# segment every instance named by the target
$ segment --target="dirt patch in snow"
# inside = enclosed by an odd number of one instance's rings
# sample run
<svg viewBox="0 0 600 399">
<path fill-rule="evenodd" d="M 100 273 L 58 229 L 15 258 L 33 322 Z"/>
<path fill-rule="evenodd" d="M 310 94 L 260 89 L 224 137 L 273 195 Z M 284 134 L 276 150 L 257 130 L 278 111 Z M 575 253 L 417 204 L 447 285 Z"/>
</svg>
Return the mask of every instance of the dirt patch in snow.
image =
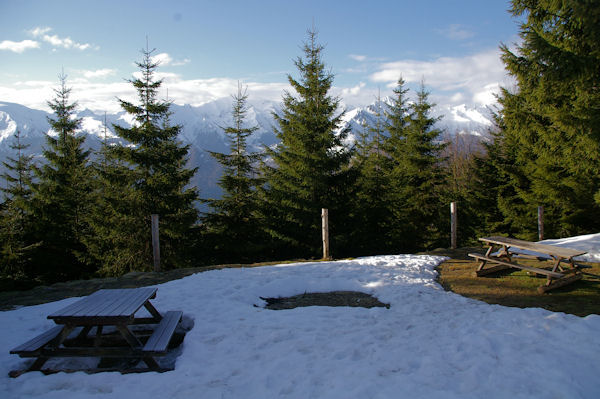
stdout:
<svg viewBox="0 0 600 399">
<path fill-rule="evenodd" d="M 277 310 L 293 309 L 297 307 L 316 306 L 333 306 L 362 307 L 366 308 L 379 307 L 383 307 L 390 308 L 390 304 L 381 303 L 377 298 L 365 293 L 352 291 L 335 291 L 326 293 L 306 293 L 289 297 L 267 298 L 260 297 L 267 302 L 266 309 Z"/>
</svg>

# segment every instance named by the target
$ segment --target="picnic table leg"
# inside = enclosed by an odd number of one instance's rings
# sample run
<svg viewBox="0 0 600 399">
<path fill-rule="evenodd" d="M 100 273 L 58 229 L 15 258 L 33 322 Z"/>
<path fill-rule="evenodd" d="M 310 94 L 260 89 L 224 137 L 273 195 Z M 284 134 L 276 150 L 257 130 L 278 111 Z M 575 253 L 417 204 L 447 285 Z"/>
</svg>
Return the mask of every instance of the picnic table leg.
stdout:
<svg viewBox="0 0 600 399">
<path fill-rule="evenodd" d="M 132 348 L 137 348 L 142 346 L 142 344 L 137 337 L 135 337 L 127 327 L 126 325 L 117 325 L 116 327 L 124 338 L 129 344 Z"/>
<path fill-rule="evenodd" d="M 502 257 L 506 258 L 508 262 L 511 262 L 512 261 L 511 256 L 509 250 L 510 246 L 504 245 L 503 244 L 499 250 L 499 254 L 497 256 L 498 258 L 502 258 Z M 488 256 L 490 255 L 485 255 Z"/>
<path fill-rule="evenodd" d="M 565 286 L 579 280 L 583 278 L 583 274 L 578 272 L 578 268 L 574 264 L 572 259 L 569 259 L 569 263 L 571 264 L 571 270 L 564 270 L 560 265 L 561 261 L 563 261 L 563 258 L 557 257 L 553 257 L 555 261 L 552 271 L 560 270 L 573 275 L 567 275 L 563 277 L 559 278 L 553 278 L 548 276 L 546 284 L 538 287 L 538 293 L 544 293 L 553 289 Z"/>
<path fill-rule="evenodd" d="M 486 260 L 481 260 L 481 261 L 477 269 L 476 268 L 476 272 L 480 272 L 484 267 L 487 262 Z M 493 245 L 491 244 L 490 244 L 488 249 L 486 252 L 485 256 L 488 257 L 489 257 L 493 249 Z"/>
<path fill-rule="evenodd" d="M 161 315 L 152 304 L 148 301 L 144 304 L 144 306 L 154 318 L 158 324 L 162 319 L 162 317 Z"/>
<path fill-rule="evenodd" d="M 87 327 L 83 327 L 80 333 L 78 334 L 77 339 L 82 339 L 86 338 L 89 332 L 91 331 L 92 327 L 93 326 L 85 326 Z"/>
<path fill-rule="evenodd" d="M 117 325 L 118 329 L 129 344 L 133 348 L 140 348 L 142 345 L 138 338 L 133 335 L 126 325 Z M 141 358 L 147 365 L 150 369 L 155 370 L 160 370 L 160 367 L 154 358 L 147 356 Z"/>
<path fill-rule="evenodd" d="M 101 339 L 103 328 L 102 324 L 101 326 L 97 326 L 96 333 L 94 340 L 94 347 L 99 347 Z"/>
<path fill-rule="evenodd" d="M 68 336 L 72 332 L 74 328 L 73 326 L 65 325 L 65 326 L 59 335 L 53 340 L 48 344 L 48 347 L 55 347 L 55 348 L 59 347 Z M 39 356 L 26 371 L 39 371 L 49 358 L 50 357 L 44 356 Z"/>
</svg>

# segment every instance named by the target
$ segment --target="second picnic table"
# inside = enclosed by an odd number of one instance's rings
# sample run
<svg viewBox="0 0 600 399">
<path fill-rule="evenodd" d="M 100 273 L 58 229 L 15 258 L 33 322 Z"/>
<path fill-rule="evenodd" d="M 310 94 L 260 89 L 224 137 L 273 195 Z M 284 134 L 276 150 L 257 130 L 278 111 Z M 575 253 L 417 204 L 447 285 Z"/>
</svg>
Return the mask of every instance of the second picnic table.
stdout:
<svg viewBox="0 0 600 399">
<path fill-rule="evenodd" d="M 587 253 L 584 251 L 561 247 L 499 236 L 493 236 L 478 239 L 488 245 L 488 249 L 485 255 L 479 254 L 468 254 L 480 262 L 475 273 L 478 277 L 511 268 L 519 269 L 547 276 L 547 282 L 538 288 L 538 292 L 543 293 L 555 288 L 561 287 L 579 280 L 583 277 L 579 265 L 574 262 L 574 258 Z M 528 256 L 521 253 L 515 252 L 513 248 L 529 251 L 535 253 L 529 257 L 541 259 L 549 259 L 554 261 L 551 270 L 525 265 L 515 262 L 512 258 Z M 485 267 L 487 263 L 496 265 L 491 267 Z M 494 253 L 495 248 L 498 252 Z"/>
<path fill-rule="evenodd" d="M 40 369 L 50 357 L 78 357 L 125 358 L 143 360 L 150 370 L 163 371 L 153 357 L 166 354 L 168 345 L 177 325 L 182 317 L 182 311 L 170 311 L 161 315 L 149 301 L 156 296 L 157 288 L 147 287 L 134 289 L 102 289 L 66 307 L 47 316 L 58 325 L 9 352 L 24 357 L 32 357 L 37 358 L 27 371 Z M 126 343 L 124 346 L 108 347 L 101 345 L 103 330 L 112 327 L 116 328 Z M 153 332 L 149 339 L 143 344 L 130 328 L 133 324 L 146 324 L 155 325 Z M 64 341 L 78 328 L 77 340 L 84 342 L 94 328 L 93 345 L 63 345 Z M 150 313 L 151 317 L 135 317 L 136 313 L 143 307 Z M 21 372 L 14 372 L 15 376 Z"/>
</svg>

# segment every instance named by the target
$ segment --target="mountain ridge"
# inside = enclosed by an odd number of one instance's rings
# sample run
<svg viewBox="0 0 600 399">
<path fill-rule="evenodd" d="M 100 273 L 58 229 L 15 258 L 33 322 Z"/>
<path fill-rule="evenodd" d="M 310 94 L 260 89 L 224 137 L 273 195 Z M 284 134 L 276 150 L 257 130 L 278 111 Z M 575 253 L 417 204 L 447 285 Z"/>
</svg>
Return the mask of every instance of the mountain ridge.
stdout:
<svg viewBox="0 0 600 399">
<path fill-rule="evenodd" d="M 204 198 L 218 198 L 222 193 L 217 183 L 222 171 L 220 166 L 207 151 L 228 152 L 228 141 L 223 129 L 231 124 L 232 99 L 226 97 L 198 106 L 172 104 L 172 123 L 183 125 L 179 139 L 185 144 L 190 145 L 189 158 L 189 166 L 199 168 L 191 183 L 199 188 L 200 196 Z M 47 118 L 53 115 L 45 111 L 29 108 L 20 104 L 0 101 L 0 159 L 5 160 L 7 156 L 15 157 L 9 146 L 13 142 L 15 130 L 20 129 L 23 144 L 29 145 L 27 153 L 34 155 L 37 162 L 42 160 L 42 151 L 45 145 L 45 134 L 52 134 Z M 469 108 L 465 104 L 442 110 L 444 116 L 438 123 L 438 127 L 442 129 L 449 135 L 466 134 L 485 139 L 487 130 L 492 126 L 492 117 L 486 115 L 487 110 L 483 107 L 479 108 Z M 246 116 L 246 126 L 258 126 L 257 130 L 248 138 L 249 151 L 261 151 L 264 146 L 271 146 L 278 143 L 274 132 L 275 121 L 272 114 L 280 111 L 282 105 L 278 102 L 266 100 L 248 101 L 248 110 Z M 86 135 L 86 146 L 94 150 L 98 150 L 106 136 L 107 141 L 118 140 L 113 128 L 114 123 L 128 128 L 133 122 L 124 111 L 111 114 L 99 114 L 88 109 L 77 111 L 77 116 L 82 118 L 80 133 Z M 344 125 L 339 128 L 349 127 L 351 132 L 347 141 L 347 145 L 352 145 L 356 135 L 363 130 L 364 123 L 372 125 L 375 121 L 376 103 L 363 107 L 347 109 L 343 119 Z"/>
</svg>

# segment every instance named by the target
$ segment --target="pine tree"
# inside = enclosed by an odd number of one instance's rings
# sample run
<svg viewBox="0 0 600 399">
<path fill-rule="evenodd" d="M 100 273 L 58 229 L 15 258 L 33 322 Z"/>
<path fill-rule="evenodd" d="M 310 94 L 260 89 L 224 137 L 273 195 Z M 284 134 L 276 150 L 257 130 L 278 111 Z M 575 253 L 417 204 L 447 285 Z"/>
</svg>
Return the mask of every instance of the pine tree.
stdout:
<svg viewBox="0 0 600 399">
<path fill-rule="evenodd" d="M 405 189 L 406 181 L 403 171 L 400 166 L 405 157 L 406 150 L 407 131 L 410 121 L 411 113 L 408 98 L 408 90 L 405 86 L 404 78 L 400 77 L 393 91 L 394 95 L 385 111 L 387 138 L 385 150 L 389 158 L 389 191 L 387 195 L 389 211 L 389 227 L 388 234 L 393 250 L 398 251 L 406 250 L 404 243 L 407 235 L 410 215 L 403 211 L 400 205 L 405 202 Z"/>
<path fill-rule="evenodd" d="M 600 221 L 600 204 L 593 200 L 600 188 L 600 71 L 597 67 L 600 62 L 600 10 L 594 2 L 539 0 L 535 1 L 513 0 L 511 13 L 527 18 L 521 27 L 522 42 L 514 53 L 506 46 L 502 46 L 502 58 L 508 71 L 517 81 L 517 91 L 503 90 L 500 97 L 502 122 L 501 143 L 506 147 L 503 152 L 512 156 L 514 163 L 505 169 L 510 189 L 507 196 L 499 198 L 499 207 L 514 231 L 523 238 L 532 239 L 536 236 L 536 212 L 539 205 L 545 206 L 545 229 L 548 236 L 567 236 L 597 231 Z"/>
<path fill-rule="evenodd" d="M 144 49 L 142 61 L 136 63 L 141 72 L 141 78 L 129 80 L 138 92 L 139 105 L 119 99 L 122 108 L 133 117 L 135 123 L 129 128 L 113 125 L 116 134 L 128 143 L 110 147 L 107 166 L 100 172 L 106 189 L 103 206 L 106 210 L 106 227 L 95 223 L 94 229 L 101 234 L 101 242 L 94 247 L 108 251 L 101 255 L 102 274 L 119 274 L 134 270 L 150 270 L 152 263 L 152 251 L 150 229 L 150 216 L 158 213 L 160 222 L 161 267 L 166 269 L 185 265 L 190 230 L 197 219 L 197 211 L 194 206 L 197 196 L 196 189 L 187 187 L 196 170 L 186 167 L 189 145 L 184 145 L 177 139 L 182 127 L 169 122 L 171 102 L 156 99 L 163 80 L 155 80 L 154 76 L 158 63 L 151 60 L 154 50 Z"/>
<path fill-rule="evenodd" d="M 387 142 L 389 138 L 386 134 L 386 122 L 381 97 L 378 95 L 375 105 L 375 123 L 371 126 L 366 126 L 356 145 L 357 149 L 353 164 L 357 172 L 355 191 L 352 196 L 354 209 L 353 246 L 356 254 L 378 254 L 387 253 L 392 246 L 390 238 L 390 231 L 393 221 L 390 217 L 390 168 L 391 164 L 387 150 L 389 146 Z"/>
<path fill-rule="evenodd" d="M 43 279 L 50 281 L 86 277 L 92 272 L 80 261 L 85 249 L 83 243 L 89 231 L 86 221 L 86 215 L 89 209 L 90 176 L 88 164 L 89 151 L 83 149 L 85 136 L 77 134 L 82 119 L 74 117 L 77 103 L 69 103 L 71 89 L 66 87 L 66 75 L 60 74 L 60 88 L 55 89 L 55 98 L 47 103 L 54 112 L 55 118 L 47 118 L 53 133 L 46 135 L 47 147 L 42 151 L 47 162 L 35 170 L 37 181 L 33 186 L 33 199 L 36 224 L 36 235 L 41 244 L 36 253 L 35 263 L 42 269 Z"/>
<path fill-rule="evenodd" d="M 32 280 L 35 276 L 31 264 L 31 252 L 37 245 L 32 242 L 32 217 L 31 200 L 32 192 L 31 188 L 33 168 L 32 161 L 33 156 L 23 153 L 29 146 L 21 142 L 21 134 L 18 129 L 14 135 L 14 142 L 9 145 L 10 149 L 16 151 L 16 158 L 10 157 L 2 163 L 6 171 L 0 176 L 6 180 L 6 187 L 1 189 L 4 195 L 4 201 L 0 207 L 0 240 L 1 244 L 0 251 L 0 276 L 12 280 Z"/>
<path fill-rule="evenodd" d="M 346 200 L 348 174 L 347 169 L 351 153 L 342 145 L 348 131 L 337 132 L 344 112 L 338 112 L 339 99 L 329 95 L 334 75 L 326 71 L 322 58 L 323 47 L 317 43 L 317 34 L 314 29 L 308 32 L 308 40 L 303 46 L 304 58 L 300 57 L 294 62 L 300 74 L 298 81 L 288 74 L 288 79 L 297 96 L 286 91 L 283 98 L 283 108 L 280 114 L 273 114 L 278 126 L 276 134 L 280 142 L 275 149 L 267 148 L 265 153 L 269 158 L 264 165 L 266 184 L 263 213 L 267 232 L 285 247 L 285 256 L 314 256 L 318 254 L 321 242 L 320 217 L 321 208 L 329 208 L 332 243 L 340 243 L 341 238 L 335 238 L 336 234 L 343 232 L 342 222 L 345 218 L 343 205 Z"/>
<path fill-rule="evenodd" d="M 444 145 L 439 142 L 440 130 L 434 127 L 438 119 L 431 116 L 431 110 L 434 105 L 429 102 L 428 93 L 422 83 L 415 102 L 409 105 L 410 116 L 405 122 L 404 135 L 399 130 L 397 146 L 393 153 L 394 168 L 393 173 L 396 186 L 394 191 L 398 194 L 395 202 L 397 218 L 404 223 L 402 238 L 403 249 L 410 251 L 430 247 L 441 238 L 440 231 L 448 231 L 443 223 L 442 210 L 446 209 L 446 199 L 442 191 L 444 176 L 441 164 L 441 155 Z M 397 92 L 399 96 L 403 89 L 400 84 Z M 398 119 L 402 114 L 397 114 Z"/>
<path fill-rule="evenodd" d="M 14 134 L 14 141 L 9 146 L 10 149 L 16 152 L 16 158 L 8 157 L 6 161 L 1 161 L 6 171 L 0 175 L 5 180 L 6 184 L 6 188 L 0 188 L 4 195 L 4 200 L 17 204 L 20 214 L 26 214 L 26 204 L 30 201 L 31 195 L 31 190 L 33 167 L 32 160 L 34 156 L 25 154 L 25 150 L 30 146 L 22 142 L 21 132 L 18 129 Z"/>
<path fill-rule="evenodd" d="M 223 198 L 205 200 L 212 210 L 203 216 L 203 223 L 214 243 L 214 249 L 217 255 L 218 262 L 236 262 L 253 260 L 260 256 L 257 252 L 261 246 L 260 227 L 257 217 L 257 187 L 261 186 L 255 167 L 260 158 L 260 154 L 252 154 L 248 153 L 246 140 L 259 126 L 246 127 L 245 119 L 248 111 L 247 104 L 247 92 L 239 83 L 237 94 L 233 96 L 234 101 L 232 109 L 232 125 L 223 129 L 229 139 L 230 154 L 209 152 L 223 166 L 223 174 L 218 183 L 223 190 Z"/>
</svg>

